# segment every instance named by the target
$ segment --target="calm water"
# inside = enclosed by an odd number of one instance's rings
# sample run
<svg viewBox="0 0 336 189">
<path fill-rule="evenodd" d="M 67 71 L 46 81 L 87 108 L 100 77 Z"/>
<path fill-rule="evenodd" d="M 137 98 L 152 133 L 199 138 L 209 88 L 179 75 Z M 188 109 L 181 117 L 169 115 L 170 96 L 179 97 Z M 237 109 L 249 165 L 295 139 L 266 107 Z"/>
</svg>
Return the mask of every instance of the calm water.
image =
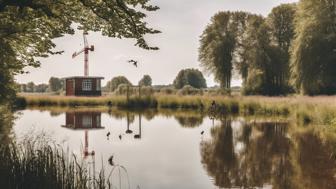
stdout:
<svg viewBox="0 0 336 189">
<path fill-rule="evenodd" d="M 131 188 L 152 189 L 164 188 L 168 189 L 177 188 L 195 189 L 220 188 L 319 188 L 327 188 L 334 189 L 336 185 L 336 168 L 335 143 L 334 138 L 326 136 L 314 127 L 299 127 L 284 121 L 266 121 L 262 119 L 237 117 L 218 120 L 212 120 L 200 114 L 187 112 L 130 112 L 115 110 L 101 112 L 93 110 L 68 111 L 50 111 L 26 110 L 18 112 L 18 117 L 13 128 L 13 135 L 20 141 L 26 134 L 35 135 L 43 132 L 57 143 L 77 155 L 85 158 L 92 170 L 95 162 L 95 171 L 99 171 L 102 164 L 108 176 L 111 172 L 110 178 L 115 188 L 128 188 L 128 180 Z M 113 155 L 113 167 L 108 160 Z M 90 155 L 93 150 L 95 155 Z"/>
</svg>

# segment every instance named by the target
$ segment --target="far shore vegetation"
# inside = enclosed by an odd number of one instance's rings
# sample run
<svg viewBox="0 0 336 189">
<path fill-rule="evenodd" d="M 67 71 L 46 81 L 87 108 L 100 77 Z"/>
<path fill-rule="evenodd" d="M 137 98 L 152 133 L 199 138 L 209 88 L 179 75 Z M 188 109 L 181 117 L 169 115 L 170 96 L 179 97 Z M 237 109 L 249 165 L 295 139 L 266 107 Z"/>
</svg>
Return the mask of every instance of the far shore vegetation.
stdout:
<svg viewBox="0 0 336 189">
<path fill-rule="evenodd" d="M 311 123 L 323 125 L 336 125 L 336 102 L 334 96 L 319 96 L 315 97 L 301 96 L 279 97 L 251 96 L 227 96 L 217 95 L 213 96 L 207 95 L 193 95 L 161 94 L 155 94 L 148 96 L 131 96 L 129 97 L 117 95 L 98 97 L 70 97 L 62 96 L 40 95 L 22 95 L 17 102 L 19 107 L 26 106 L 30 108 L 37 107 L 70 107 L 74 108 L 85 107 L 96 107 L 100 106 L 133 109 L 145 109 L 143 108 L 158 109 L 187 110 L 202 112 L 210 116 L 223 117 L 230 115 L 242 115 L 246 116 L 251 115 L 274 116 L 286 116 L 303 124 L 307 124 Z"/>
</svg>

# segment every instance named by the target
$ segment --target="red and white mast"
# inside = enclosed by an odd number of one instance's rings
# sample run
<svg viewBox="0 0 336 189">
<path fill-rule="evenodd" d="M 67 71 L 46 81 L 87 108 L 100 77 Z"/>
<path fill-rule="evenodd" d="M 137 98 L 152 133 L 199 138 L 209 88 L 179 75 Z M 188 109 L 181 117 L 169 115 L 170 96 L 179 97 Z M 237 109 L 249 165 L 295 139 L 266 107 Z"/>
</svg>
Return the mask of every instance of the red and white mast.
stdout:
<svg viewBox="0 0 336 189">
<path fill-rule="evenodd" d="M 84 52 L 84 75 L 85 77 L 89 76 L 89 51 L 94 51 L 94 47 L 93 45 L 89 46 L 86 36 L 86 35 L 87 34 L 83 33 L 84 44 L 84 48 L 78 52 L 76 52 L 72 54 L 72 58 L 74 58 L 83 52 Z"/>
</svg>

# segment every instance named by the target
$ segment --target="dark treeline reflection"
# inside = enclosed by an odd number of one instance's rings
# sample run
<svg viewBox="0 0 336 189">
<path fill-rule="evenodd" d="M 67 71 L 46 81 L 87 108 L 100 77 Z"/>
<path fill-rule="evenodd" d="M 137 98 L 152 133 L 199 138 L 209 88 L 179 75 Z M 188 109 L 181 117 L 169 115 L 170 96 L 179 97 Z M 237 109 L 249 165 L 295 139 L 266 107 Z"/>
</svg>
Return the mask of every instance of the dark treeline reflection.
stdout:
<svg viewBox="0 0 336 189">
<path fill-rule="evenodd" d="M 198 112 L 192 111 L 185 111 L 163 110 L 159 111 L 155 109 L 151 109 L 135 111 L 126 110 L 113 108 L 108 109 L 106 108 L 79 108 L 75 109 L 63 108 L 58 109 L 37 109 L 43 111 L 49 111 L 50 116 L 55 117 L 62 115 L 64 113 L 75 112 L 79 113 L 80 112 L 100 112 L 103 114 L 107 114 L 111 117 L 118 119 L 127 119 L 129 125 L 135 121 L 135 117 L 140 114 L 145 119 L 149 121 L 153 119 L 155 116 L 174 117 L 177 121 L 182 127 L 190 127 L 190 128 L 199 126 L 203 123 L 203 119 L 206 117 L 205 113 Z"/>
<path fill-rule="evenodd" d="M 326 136 L 315 130 L 308 127 L 302 128 L 285 123 L 273 122 L 256 122 L 248 124 L 227 119 L 228 120 L 221 121 L 221 125 L 211 128 L 211 139 L 206 141 L 201 141 L 201 152 L 202 162 L 209 175 L 214 178 L 214 182 L 216 186 L 227 188 L 236 187 L 252 188 L 270 185 L 276 189 L 295 189 L 300 188 L 309 189 L 322 188 L 331 189 L 336 186 L 336 173 L 335 146 L 336 143 L 335 138 Z"/>
<path fill-rule="evenodd" d="M 191 128 L 200 126 L 203 122 L 204 116 L 200 115 L 178 115 L 174 116 L 175 118 L 182 127 L 191 127 Z"/>
</svg>

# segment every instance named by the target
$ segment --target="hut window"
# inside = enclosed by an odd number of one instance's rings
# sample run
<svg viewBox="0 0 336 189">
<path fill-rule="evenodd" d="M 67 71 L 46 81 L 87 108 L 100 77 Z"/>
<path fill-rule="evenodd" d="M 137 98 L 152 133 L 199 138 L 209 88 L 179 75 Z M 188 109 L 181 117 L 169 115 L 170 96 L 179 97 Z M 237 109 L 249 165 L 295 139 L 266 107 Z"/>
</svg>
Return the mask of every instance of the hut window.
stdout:
<svg viewBox="0 0 336 189">
<path fill-rule="evenodd" d="M 91 128 L 92 126 L 92 116 L 88 115 L 84 115 L 82 119 L 82 126 L 86 128 Z"/>
<path fill-rule="evenodd" d="M 85 91 L 91 91 L 92 89 L 92 81 L 90 80 L 83 80 L 82 85 L 82 90 Z"/>
<path fill-rule="evenodd" d="M 97 79 L 96 82 L 96 90 L 99 91 L 101 90 L 101 83 L 99 79 Z"/>
</svg>

